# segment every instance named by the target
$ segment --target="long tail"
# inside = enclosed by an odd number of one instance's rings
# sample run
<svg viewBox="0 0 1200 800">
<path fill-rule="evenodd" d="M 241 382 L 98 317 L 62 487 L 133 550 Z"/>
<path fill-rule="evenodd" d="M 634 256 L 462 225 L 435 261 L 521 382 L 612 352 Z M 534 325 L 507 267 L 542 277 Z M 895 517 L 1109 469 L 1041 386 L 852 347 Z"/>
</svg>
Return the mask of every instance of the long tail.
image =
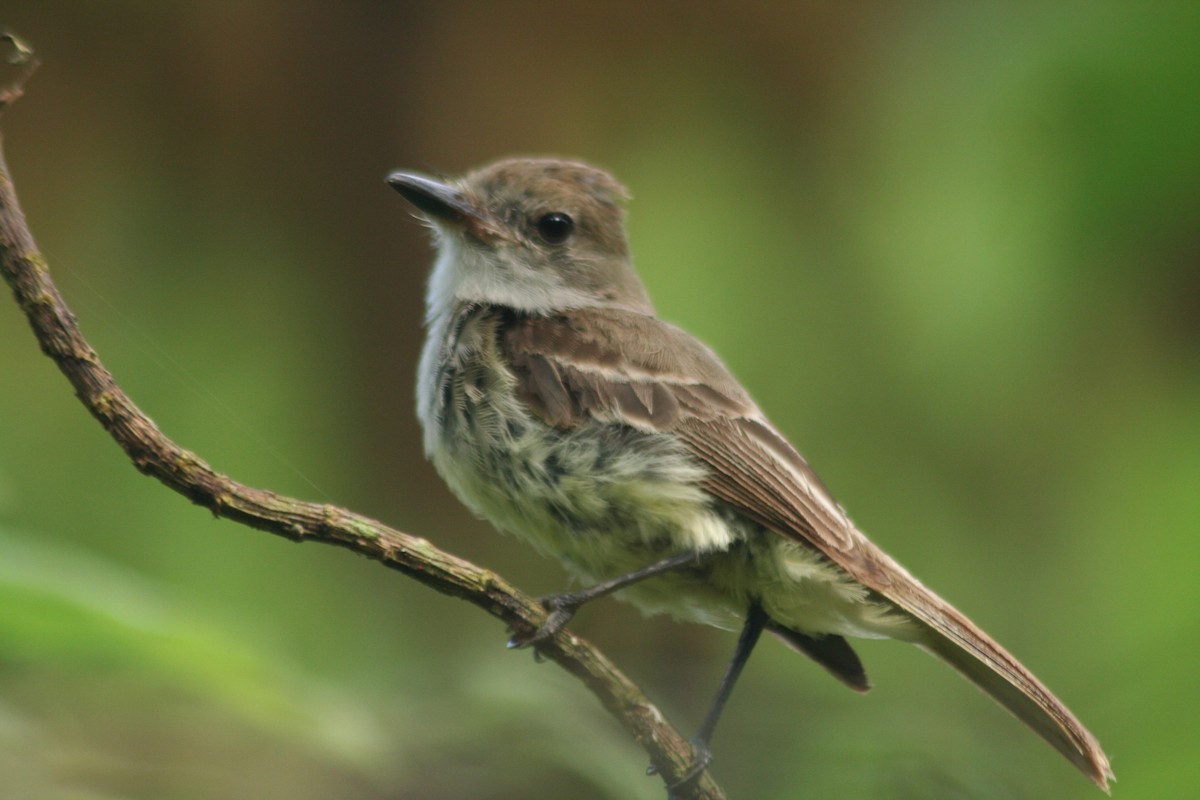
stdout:
<svg viewBox="0 0 1200 800">
<path fill-rule="evenodd" d="M 1107 758 L 1096 739 L 1052 693 L 1012 656 L 986 637 L 966 644 L 931 628 L 929 637 L 919 645 L 943 660 L 1023 722 L 1060 752 L 1103 790 L 1109 792 L 1108 782 L 1115 779 Z"/>
<path fill-rule="evenodd" d="M 926 603 L 916 615 L 925 625 L 925 635 L 918 638 L 917 644 L 943 660 L 1041 736 L 1107 793 L 1109 780 L 1116 780 L 1108 760 L 1097 740 L 1059 700 L 1024 666 L 959 612 L 919 584 L 932 602 Z"/>
<path fill-rule="evenodd" d="M 849 550 L 828 549 L 827 554 L 854 578 L 883 596 L 915 618 L 922 628 L 913 636 L 902 636 L 942 659 L 1041 736 L 1103 790 L 1108 793 L 1108 782 L 1115 779 L 1107 757 L 1096 739 L 1061 702 L 1024 666 L 960 612 L 925 586 L 860 533 L 854 529 Z"/>
</svg>

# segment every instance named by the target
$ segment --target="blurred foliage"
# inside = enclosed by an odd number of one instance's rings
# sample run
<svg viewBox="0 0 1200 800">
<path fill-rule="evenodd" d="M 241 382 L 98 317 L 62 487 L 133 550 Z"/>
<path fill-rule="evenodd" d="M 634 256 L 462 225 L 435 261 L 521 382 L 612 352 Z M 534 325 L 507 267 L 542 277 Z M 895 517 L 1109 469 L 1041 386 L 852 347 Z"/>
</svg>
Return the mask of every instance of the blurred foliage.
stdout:
<svg viewBox="0 0 1200 800">
<path fill-rule="evenodd" d="M 632 190 L 631 234 L 638 263 L 662 314 L 709 340 L 814 463 L 865 531 L 1027 661 L 1098 735 L 1114 759 L 1117 798 L 1185 797 L 1200 778 L 1200 693 L 1191 677 L 1200 613 L 1200 147 L 1200 8 L 1194 3 L 611 3 L 323 2 L 165 3 L 8 0 L 1 21 L 29 39 L 45 63 L 4 123 L 7 154 L 33 230 L 84 329 L 123 385 L 172 437 L 242 481 L 370 513 L 496 569 L 534 593 L 561 587 L 562 571 L 464 513 L 422 459 L 411 398 L 429 245 L 382 177 L 397 166 L 456 172 L 510 153 L 560 152 L 610 167 Z M 74 399 L 13 308 L 0 313 L 0 798 L 660 798 L 638 751 L 570 677 L 506 649 L 493 621 L 366 561 L 219 523 L 134 472 Z M 1096 792 L 1049 749 L 937 663 L 893 642 L 860 646 L 877 688 L 861 701 L 773 642 L 756 655 L 717 735 L 715 774 L 734 797 L 1095 798 Z M 725 633 L 648 619 L 612 602 L 583 613 L 574 626 L 623 664 L 685 732 L 697 723 L 733 642 Z"/>
</svg>

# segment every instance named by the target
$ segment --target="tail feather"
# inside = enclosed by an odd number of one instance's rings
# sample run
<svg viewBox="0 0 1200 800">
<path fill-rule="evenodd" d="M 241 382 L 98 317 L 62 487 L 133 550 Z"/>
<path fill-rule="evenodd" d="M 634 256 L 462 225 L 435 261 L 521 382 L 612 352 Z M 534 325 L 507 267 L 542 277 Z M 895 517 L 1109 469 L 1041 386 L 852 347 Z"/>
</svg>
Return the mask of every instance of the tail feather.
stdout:
<svg viewBox="0 0 1200 800">
<path fill-rule="evenodd" d="M 994 642 L 972 625 L 953 637 L 933 627 L 928 627 L 929 635 L 918 645 L 944 661 L 1042 737 L 1107 793 L 1109 781 L 1115 779 L 1107 758 L 1096 739 L 1053 694 L 1022 665 Z"/>
<path fill-rule="evenodd" d="M 838 552 L 835 561 L 852 576 L 912 616 L 920 625 L 920 630 L 910 640 L 942 659 L 1042 737 L 1103 790 L 1108 792 L 1108 783 L 1115 778 L 1107 758 L 1097 740 L 1062 703 L 1024 666 L 960 612 L 925 586 L 860 534 L 855 539 L 853 553 Z"/>
</svg>

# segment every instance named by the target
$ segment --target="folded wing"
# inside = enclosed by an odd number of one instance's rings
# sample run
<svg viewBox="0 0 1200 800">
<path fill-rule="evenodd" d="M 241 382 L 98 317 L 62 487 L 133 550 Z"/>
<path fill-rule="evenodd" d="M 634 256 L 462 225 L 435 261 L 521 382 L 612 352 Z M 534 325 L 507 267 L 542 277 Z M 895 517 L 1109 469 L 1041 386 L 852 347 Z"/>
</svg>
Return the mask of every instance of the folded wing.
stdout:
<svg viewBox="0 0 1200 800">
<path fill-rule="evenodd" d="M 1107 759 L 1093 735 L 1025 667 L 948 603 L 926 588 L 858 531 L 804 459 L 773 427 L 712 351 L 679 329 L 645 315 L 613 309 L 586 309 L 549 316 L 514 316 L 506 326 L 501 348 L 518 382 L 518 391 L 531 410 L 551 425 L 568 428 L 594 419 L 651 431 L 674 433 L 711 470 L 704 486 L 713 495 L 771 530 L 816 549 L 855 579 L 910 614 L 926 629 L 920 645 L 940 657 L 1032 728 L 1104 790 L 1113 776 Z M 821 647 L 814 638 L 784 629 L 781 638 L 817 659 L 847 684 L 862 690 L 867 684 L 860 664 L 844 640 Z"/>
</svg>

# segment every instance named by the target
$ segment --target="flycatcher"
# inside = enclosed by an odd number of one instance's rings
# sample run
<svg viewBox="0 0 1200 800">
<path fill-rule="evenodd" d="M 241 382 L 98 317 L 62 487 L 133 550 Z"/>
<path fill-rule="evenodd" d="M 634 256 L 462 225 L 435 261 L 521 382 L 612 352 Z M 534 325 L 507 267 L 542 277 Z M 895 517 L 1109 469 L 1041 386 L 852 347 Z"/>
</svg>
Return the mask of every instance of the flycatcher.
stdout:
<svg viewBox="0 0 1200 800">
<path fill-rule="evenodd" d="M 770 632 L 860 693 L 869 687 L 864 669 L 845 637 L 885 637 L 913 643 L 944 660 L 1034 730 L 1105 791 L 1113 773 L 1096 739 L 1033 674 L 953 607 L 929 590 L 860 532 L 799 453 L 769 421 L 711 349 L 659 317 L 632 265 L 624 225 L 625 189 L 605 171 L 567 160 L 505 160 L 448 183 L 409 173 L 392 173 L 387 181 L 416 207 L 434 232 L 438 254 L 428 285 L 426 340 L 420 362 L 416 400 L 427 454 L 455 494 L 476 513 L 560 560 L 590 587 L 542 599 L 550 614 L 545 627 L 510 644 L 524 647 L 554 635 L 585 601 L 616 591 L 646 610 L 724 627 L 742 624 L 735 654 L 697 737 L 695 775 L 709 762 L 708 745 L 721 710 L 762 630 Z"/>
</svg>

